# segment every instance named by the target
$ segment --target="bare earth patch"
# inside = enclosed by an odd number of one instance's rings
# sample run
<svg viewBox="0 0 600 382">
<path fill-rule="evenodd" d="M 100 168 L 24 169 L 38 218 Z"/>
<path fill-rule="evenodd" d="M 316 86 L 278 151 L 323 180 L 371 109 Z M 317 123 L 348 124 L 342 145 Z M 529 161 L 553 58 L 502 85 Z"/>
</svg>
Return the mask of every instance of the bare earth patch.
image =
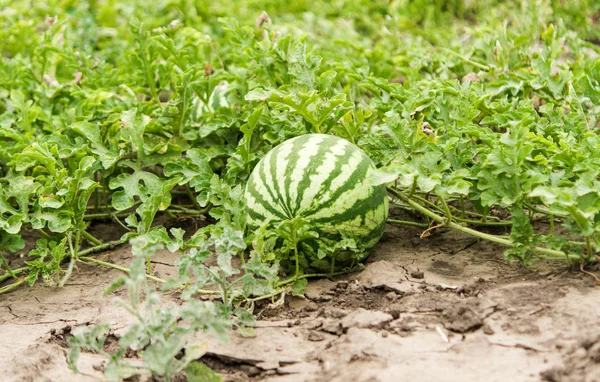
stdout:
<svg viewBox="0 0 600 382">
<path fill-rule="evenodd" d="M 595 287 L 592 279 L 580 273 L 569 271 L 564 264 L 539 264 L 536 271 L 505 263 L 501 248 L 451 231 L 441 232 L 426 239 L 418 239 L 418 230 L 390 227 L 362 272 L 332 279 L 315 280 L 308 285 L 305 298 L 288 298 L 283 307 L 265 303 L 256 308 L 259 320 L 256 338 L 242 338 L 233 333 L 229 344 L 223 345 L 210 340 L 210 352 L 202 360 L 230 381 L 262 380 L 281 381 L 396 381 L 401 380 L 474 381 L 600 381 L 600 288 Z M 2 296 L 0 302 L 0 375 L 8 381 L 99 381 L 102 359 L 91 353 L 82 354 L 80 368 L 85 374 L 74 376 L 67 367 L 65 338 L 73 326 L 104 322 L 114 326 L 116 336 L 130 318 L 108 298 L 101 297 L 103 290 L 119 272 L 91 265 L 79 265 L 75 275 L 63 289 L 41 286 L 22 288 Z M 165 252 L 156 257 L 156 272 L 165 278 L 176 270 L 171 265 L 176 255 Z M 98 256 L 105 260 L 127 265 L 132 257 L 126 247 Z"/>
</svg>

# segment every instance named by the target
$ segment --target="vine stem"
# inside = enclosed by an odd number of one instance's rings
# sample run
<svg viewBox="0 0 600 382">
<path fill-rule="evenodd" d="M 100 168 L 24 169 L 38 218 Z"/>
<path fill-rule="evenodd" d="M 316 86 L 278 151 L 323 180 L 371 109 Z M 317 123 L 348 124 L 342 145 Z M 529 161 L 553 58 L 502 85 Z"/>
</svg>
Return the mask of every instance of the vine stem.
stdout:
<svg viewBox="0 0 600 382">
<path fill-rule="evenodd" d="M 128 212 L 121 212 L 119 213 L 99 213 L 87 214 L 84 216 L 84 220 L 94 220 L 109 219 L 115 217 L 126 217 L 132 213 Z"/>
<path fill-rule="evenodd" d="M 262 300 L 274 297 L 284 292 L 285 290 L 285 288 L 280 288 L 275 292 L 269 293 L 271 294 L 264 295 L 254 298 L 247 299 L 244 301 L 251 303 Z"/>
<path fill-rule="evenodd" d="M 299 279 L 313 278 L 318 277 L 325 277 L 330 278 L 330 277 L 342 275 L 352 273 L 356 271 L 354 268 L 349 270 L 344 270 L 335 272 L 321 273 L 303 274 L 296 277 L 292 277 L 282 281 L 276 284 L 277 288 L 294 282 Z M 275 293 L 275 295 L 279 294 L 280 293 Z"/>
<path fill-rule="evenodd" d="M 22 284 L 26 282 L 26 279 L 23 278 L 18 281 L 14 283 L 1 288 L 0 289 L 0 294 L 6 293 L 11 291 L 15 289 Z"/>
<path fill-rule="evenodd" d="M 97 264 L 118 270 L 125 273 L 129 274 L 131 273 L 131 269 L 124 267 L 108 262 L 103 261 L 92 257 L 84 256 L 79 256 L 77 259 L 85 263 L 89 262 Z M 160 278 L 147 274 L 146 273 L 146 278 L 161 284 L 164 284 L 166 281 Z M 215 290 L 210 290 L 200 289 L 195 292 L 202 294 L 219 294 L 219 291 Z"/>
<path fill-rule="evenodd" d="M 422 228 L 428 228 L 428 225 L 424 223 L 420 223 L 411 221 L 400 220 L 396 219 L 387 219 L 387 222 L 392 224 L 403 225 L 412 226 Z"/>
<path fill-rule="evenodd" d="M 294 282 L 297 280 L 302 279 L 312 278 L 319 277 L 327 277 L 329 278 L 335 276 L 351 273 L 357 270 L 349 270 L 335 272 L 321 273 L 303 274 L 296 277 L 292 277 L 282 281 L 276 284 L 277 289 L 273 292 L 268 294 L 249 299 L 245 299 L 246 302 L 254 302 L 274 297 L 281 294 L 285 292 L 286 288 L 284 287 Z"/>
<path fill-rule="evenodd" d="M 183 206 L 175 205 L 173 205 L 169 206 L 169 210 L 174 210 L 170 212 L 179 214 L 196 215 L 205 215 L 212 207 L 213 206 L 209 204 L 208 206 L 203 208 L 197 209 L 190 209 Z"/>
<path fill-rule="evenodd" d="M 117 241 L 112 241 L 101 244 L 84 250 L 78 251 L 78 256 L 86 255 L 99 252 L 110 249 L 112 249 L 120 245 L 125 243 L 125 241 L 121 240 L 115 240 Z"/>
<path fill-rule="evenodd" d="M 446 226 L 471 235 L 477 237 L 500 244 L 511 247 L 514 245 L 512 240 L 477 231 L 453 222 L 448 222 Z M 446 223 L 447 218 L 439 215 L 415 202 L 400 192 L 388 186 L 388 191 L 393 195 L 401 199 L 419 212 L 440 223 Z M 576 260 L 581 260 L 579 256 L 566 254 L 565 252 L 542 247 L 537 247 L 537 246 L 532 249 L 540 253 L 552 256 L 559 256 L 564 259 L 565 257 Z"/>
<path fill-rule="evenodd" d="M 448 205 L 450 209 L 461 213 L 461 217 L 464 213 L 464 216 L 460 218 L 462 218 L 466 219 L 466 215 L 468 215 L 476 217 L 480 219 L 481 222 L 484 219 L 494 220 L 497 221 L 501 221 L 501 219 L 495 216 L 485 215 L 481 214 L 471 211 L 469 211 L 465 209 L 464 212 L 455 207 L 451 205 Z"/>
<path fill-rule="evenodd" d="M 78 259 L 83 262 L 89 262 L 94 263 L 115 269 L 121 271 L 125 273 L 130 274 L 131 270 L 128 268 L 124 267 L 108 262 L 103 261 L 92 257 L 86 256 L 79 256 Z M 150 280 L 163 284 L 165 283 L 165 280 L 159 278 L 151 275 L 145 275 Z"/>
<path fill-rule="evenodd" d="M 22 267 L 20 268 L 12 269 L 12 274 L 16 276 L 21 275 L 19 274 L 23 273 L 29 269 L 28 267 Z M 12 277 L 12 275 L 7 272 L 7 273 L 4 274 L 0 276 L 0 282 L 2 282 Z"/>
<path fill-rule="evenodd" d="M 505 227 L 512 226 L 512 222 L 504 221 L 482 221 L 476 220 L 466 219 L 455 217 L 454 219 L 460 222 L 461 222 L 474 225 L 487 226 L 498 226 Z"/>
<path fill-rule="evenodd" d="M 488 226 L 500 226 L 507 227 L 512 225 L 512 222 L 508 221 L 500 221 L 500 219 L 493 217 L 486 217 L 489 219 L 496 219 L 492 221 L 470 219 L 459 217 L 454 216 L 453 219 L 459 222 L 463 222 L 471 225 Z M 462 211 L 457 209 L 452 206 L 448 205 L 450 210 L 455 210 L 463 215 L 465 214 L 469 214 L 475 216 L 479 216 L 483 218 L 483 215 L 478 214 L 467 211 L 463 214 Z M 409 209 L 410 206 L 396 201 L 392 203 L 397 206 L 402 208 Z M 425 199 L 418 196 L 418 199 L 426 202 L 433 206 L 440 211 L 442 211 L 441 209 Z M 388 219 L 388 222 L 394 223 L 393 220 L 395 219 Z M 429 226 L 424 225 L 425 228 Z M 407 225 L 413 225 L 411 224 L 404 224 Z M 403 224 L 402 222 L 397 224 Z"/>
</svg>

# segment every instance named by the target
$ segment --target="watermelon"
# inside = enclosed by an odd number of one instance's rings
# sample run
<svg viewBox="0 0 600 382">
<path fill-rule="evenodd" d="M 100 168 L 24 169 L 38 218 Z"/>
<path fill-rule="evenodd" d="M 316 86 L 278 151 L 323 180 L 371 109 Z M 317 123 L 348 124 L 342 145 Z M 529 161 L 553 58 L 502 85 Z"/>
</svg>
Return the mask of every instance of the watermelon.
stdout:
<svg viewBox="0 0 600 382">
<path fill-rule="evenodd" d="M 246 185 L 245 194 L 248 216 L 248 227 L 253 231 L 264 225 L 271 226 L 300 217 L 308 222 L 311 230 L 318 233 L 318 237 L 302 241 L 299 245 L 300 266 L 305 272 L 338 270 L 364 260 L 383 234 L 388 213 L 387 193 L 384 185 L 372 186 L 369 180 L 369 174 L 374 168 L 373 162 L 363 151 L 345 139 L 325 134 L 308 134 L 285 141 L 268 152 L 254 168 Z"/>
<path fill-rule="evenodd" d="M 192 99 L 192 104 L 191 117 L 192 121 L 200 120 L 202 115 L 206 113 L 213 113 L 221 107 L 230 107 L 227 97 L 230 91 L 228 82 L 224 81 L 216 85 L 208 99 L 208 103 L 206 105 L 198 96 L 194 95 Z"/>
</svg>

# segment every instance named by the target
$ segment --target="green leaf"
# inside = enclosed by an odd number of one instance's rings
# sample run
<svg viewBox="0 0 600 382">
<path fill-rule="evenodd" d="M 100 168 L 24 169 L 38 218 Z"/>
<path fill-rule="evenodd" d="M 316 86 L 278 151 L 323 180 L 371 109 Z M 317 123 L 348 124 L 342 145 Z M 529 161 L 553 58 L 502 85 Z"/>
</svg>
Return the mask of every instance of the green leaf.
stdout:
<svg viewBox="0 0 600 382">
<path fill-rule="evenodd" d="M 163 184 L 159 177 L 152 173 L 144 171 L 137 171 L 131 174 L 121 174 L 110 181 L 109 185 L 110 189 L 119 191 L 114 192 L 112 196 L 112 206 L 119 211 L 125 210 L 132 207 L 135 203 L 136 198 L 143 202 L 147 200 L 149 197 L 157 192 L 162 193 L 161 188 Z M 117 190 L 121 188 L 123 190 Z"/>
<path fill-rule="evenodd" d="M 109 284 L 109 286 L 104 290 L 103 295 L 106 296 L 123 287 L 125 284 L 127 280 L 125 277 L 120 277 L 115 280 Z"/>
<path fill-rule="evenodd" d="M 292 295 L 295 296 L 302 296 L 304 295 L 304 291 L 306 287 L 308 284 L 308 280 L 304 278 L 300 279 L 296 279 L 292 285 Z"/>
<path fill-rule="evenodd" d="M 0 232 L 0 251 L 3 250 L 11 252 L 17 252 L 25 247 L 25 243 L 21 236 L 16 234 L 12 234 L 5 232 Z"/>
<path fill-rule="evenodd" d="M 136 210 L 136 211 L 141 218 L 137 227 L 139 233 L 145 233 L 149 231 L 155 216 L 158 211 L 167 209 L 171 201 L 171 189 L 181 181 L 182 177 L 175 177 L 161 182 L 160 186 L 154 189 L 148 197 Z"/>
<path fill-rule="evenodd" d="M 222 377 L 207 366 L 201 363 L 197 362 L 193 362 L 185 368 L 185 373 L 186 377 L 189 382 L 222 382 Z"/>
</svg>

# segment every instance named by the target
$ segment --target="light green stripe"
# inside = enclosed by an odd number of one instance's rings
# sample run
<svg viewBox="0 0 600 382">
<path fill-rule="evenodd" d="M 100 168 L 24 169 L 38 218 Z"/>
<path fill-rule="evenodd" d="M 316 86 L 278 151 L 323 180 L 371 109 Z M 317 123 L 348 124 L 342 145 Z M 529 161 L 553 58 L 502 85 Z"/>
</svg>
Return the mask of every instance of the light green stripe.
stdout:
<svg viewBox="0 0 600 382">
<path fill-rule="evenodd" d="M 313 201 L 318 200 L 320 201 L 319 194 L 323 194 L 328 188 L 329 183 L 334 179 L 332 175 L 339 171 L 343 164 L 343 156 L 347 154 L 345 149 L 348 145 L 344 140 L 338 140 L 328 147 L 322 148 L 323 155 L 323 159 L 314 173 L 309 175 L 299 204 L 298 213 L 302 215 L 313 208 Z"/>
<path fill-rule="evenodd" d="M 289 204 L 291 209 L 294 214 L 298 211 L 298 204 L 299 195 L 303 194 L 307 189 L 307 185 L 301 183 L 305 176 L 317 165 L 315 160 L 320 153 L 324 151 L 323 146 L 319 144 L 324 141 L 322 136 L 315 136 L 303 141 L 296 152 L 297 159 L 289 159 L 296 161 L 293 170 L 289 171 L 286 180 L 286 189 L 289 190 Z M 318 187 L 318 185 L 308 185 L 308 187 Z"/>
</svg>

